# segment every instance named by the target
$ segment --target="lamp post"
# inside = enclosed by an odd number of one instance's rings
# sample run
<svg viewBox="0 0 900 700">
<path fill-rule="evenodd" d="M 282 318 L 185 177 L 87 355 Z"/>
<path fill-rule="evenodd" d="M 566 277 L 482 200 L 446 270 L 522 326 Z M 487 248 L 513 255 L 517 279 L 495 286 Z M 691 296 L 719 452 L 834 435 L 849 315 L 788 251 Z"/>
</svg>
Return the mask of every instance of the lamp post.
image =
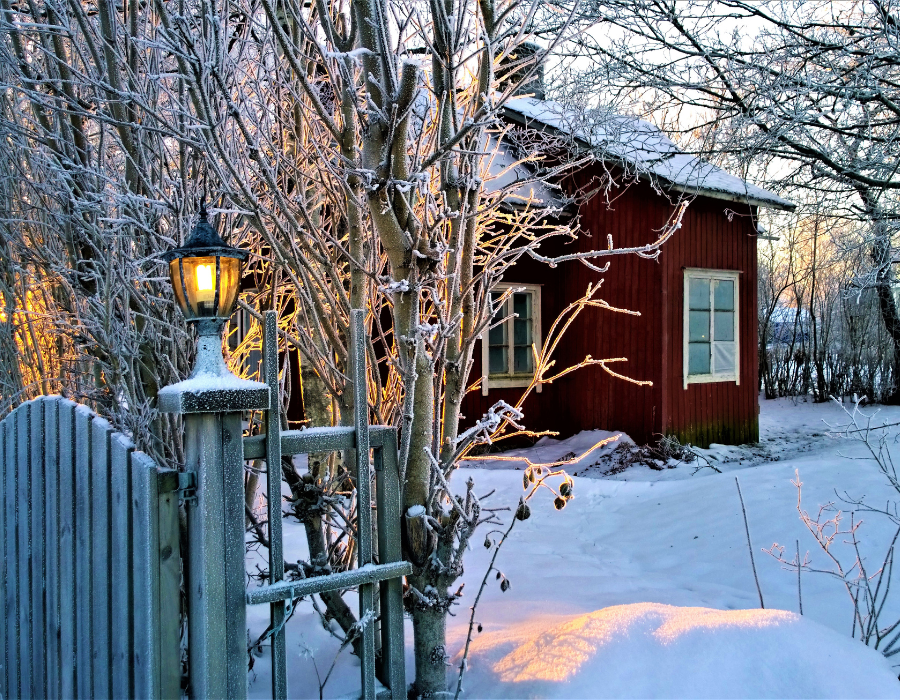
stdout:
<svg viewBox="0 0 900 700">
<path fill-rule="evenodd" d="M 239 292 L 242 264 L 249 253 L 227 245 L 207 220 L 206 208 L 201 204 L 198 221 L 184 246 L 165 254 L 177 302 L 186 320 L 196 326 L 199 338 L 194 369 L 188 379 L 160 390 L 159 411 L 184 415 L 185 470 L 196 493 L 187 500 L 188 541 L 185 577 L 187 590 L 190 680 L 189 697 L 246 699 L 247 677 L 242 411 L 270 409 L 269 390 L 267 384 L 240 379 L 229 371 L 222 355 L 222 329 L 231 314 Z"/>
</svg>

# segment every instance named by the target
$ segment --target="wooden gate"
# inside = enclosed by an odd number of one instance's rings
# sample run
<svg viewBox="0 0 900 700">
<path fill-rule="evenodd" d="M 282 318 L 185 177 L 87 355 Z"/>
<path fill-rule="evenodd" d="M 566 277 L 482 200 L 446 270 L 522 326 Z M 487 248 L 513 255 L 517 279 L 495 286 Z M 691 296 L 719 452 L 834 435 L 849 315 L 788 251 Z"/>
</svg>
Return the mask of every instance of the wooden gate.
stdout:
<svg viewBox="0 0 900 700">
<path fill-rule="evenodd" d="M 6 698 L 177 698 L 180 694 L 180 555 L 178 533 L 178 473 L 160 467 L 90 409 L 59 397 L 45 397 L 21 405 L 0 423 L 0 534 L 0 594 L 5 613 L 0 617 L 0 696 Z"/>
<path fill-rule="evenodd" d="M 244 439 L 244 458 L 267 460 L 270 584 L 247 590 L 247 604 L 270 604 L 273 675 L 272 698 L 283 700 L 288 697 L 286 670 L 287 664 L 284 625 L 288 607 L 302 597 L 322 592 L 358 588 L 362 639 L 361 650 L 361 697 L 367 700 L 384 697 L 399 700 L 407 698 L 405 676 L 402 577 L 412 573 L 412 565 L 401 558 L 400 491 L 396 429 L 386 426 L 369 426 L 366 387 L 364 312 L 354 309 L 351 313 L 351 376 L 354 381 L 355 426 L 281 431 L 278 370 L 277 318 L 275 312 L 266 312 L 264 325 L 263 372 L 273 400 L 266 421 L 266 434 Z M 292 581 L 284 580 L 281 479 L 279 468 L 282 456 L 342 450 L 356 451 L 356 465 L 364 465 L 363 477 L 357 471 L 358 519 L 357 568 L 344 572 Z M 375 494 L 371 493 L 369 469 L 370 448 L 373 456 Z M 376 693 L 376 675 L 387 690 Z M 381 663 L 376 665 L 376 645 L 380 650 Z M 373 545 L 373 529 L 376 533 L 377 557 Z"/>
</svg>

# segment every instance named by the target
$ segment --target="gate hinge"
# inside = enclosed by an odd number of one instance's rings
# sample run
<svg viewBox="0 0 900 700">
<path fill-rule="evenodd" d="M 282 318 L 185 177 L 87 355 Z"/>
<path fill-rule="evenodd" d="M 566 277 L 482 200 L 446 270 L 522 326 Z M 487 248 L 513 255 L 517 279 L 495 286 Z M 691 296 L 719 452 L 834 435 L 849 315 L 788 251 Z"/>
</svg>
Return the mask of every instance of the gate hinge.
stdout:
<svg viewBox="0 0 900 700">
<path fill-rule="evenodd" d="M 178 486 L 179 498 L 187 504 L 191 504 L 196 503 L 197 499 L 197 492 L 196 494 L 197 484 L 196 473 L 191 470 L 186 472 L 179 472 L 178 477 Z"/>
</svg>

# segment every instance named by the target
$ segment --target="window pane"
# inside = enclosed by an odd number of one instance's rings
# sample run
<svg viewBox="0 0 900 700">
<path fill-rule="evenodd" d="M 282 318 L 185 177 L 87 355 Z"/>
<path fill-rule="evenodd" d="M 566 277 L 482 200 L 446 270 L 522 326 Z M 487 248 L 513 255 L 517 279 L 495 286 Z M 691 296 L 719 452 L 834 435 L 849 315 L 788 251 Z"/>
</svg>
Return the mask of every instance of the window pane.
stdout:
<svg viewBox="0 0 900 700">
<path fill-rule="evenodd" d="M 714 321 L 714 341 L 734 341 L 734 311 L 716 311 Z"/>
<path fill-rule="evenodd" d="M 697 309 L 704 310 L 710 308 L 710 279 L 690 279 L 690 291 L 689 295 L 690 309 Z"/>
<path fill-rule="evenodd" d="M 720 311 L 734 311 L 734 282 L 730 280 L 719 280 L 715 282 L 714 292 L 715 304 L 715 310 Z"/>
<path fill-rule="evenodd" d="M 695 375 L 710 374 L 710 343 L 689 343 L 689 352 L 688 375 Z"/>
<path fill-rule="evenodd" d="M 489 374 L 508 374 L 507 350 L 506 346 L 489 347 Z"/>
<path fill-rule="evenodd" d="M 735 359 L 735 343 L 729 342 L 727 343 L 714 343 L 714 370 L 715 374 L 736 374 Z"/>
<path fill-rule="evenodd" d="M 506 342 L 506 323 L 502 323 L 489 330 L 489 346 L 505 346 Z"/>
<path fill-rule="evenodd" d="M 507 325 L 505 322 L 490 329 L 488 335 L 488 342 L 489 346 L 497 346 L 506 345 L 506 329 Z M 506 315 L 505 311 L 508 305 L 506 302 L 497 309 L 492 319 L 492 323 L 499 323 Z M 497 293 L 491 293 L 492 304 L 496 304 L 501 295 Z"/>
<path fill-rule="evenodd" d="M 710 338 L 710 311 L 695 311 L 691 310 L 689 313 L 689 342 L 709 342 Z"/>
<path fill-rule="evenodd" d="M 530 346 L 526 347 L 514 347 L 514 373 L 524 373 L 529 374 L 533 373 L 533 354 Z"/>
<path fill-rule="evenodd" d="M 513 312 L 518 315 L 519 319 L 528 319 L 532 318 L 532 294 L 527 292 L 523 293 L 515 293 L 513 296 Z"/>
<path fill-rule="evenodd" d="M 532 337 L 531 328 L 532 322 L 528 319 L 517 318 L 513 320 L 514 330 L 514 344 L 518 346 L 521 345 L 526 345 L 530 346 L 532 342 Z"/>
</svg>

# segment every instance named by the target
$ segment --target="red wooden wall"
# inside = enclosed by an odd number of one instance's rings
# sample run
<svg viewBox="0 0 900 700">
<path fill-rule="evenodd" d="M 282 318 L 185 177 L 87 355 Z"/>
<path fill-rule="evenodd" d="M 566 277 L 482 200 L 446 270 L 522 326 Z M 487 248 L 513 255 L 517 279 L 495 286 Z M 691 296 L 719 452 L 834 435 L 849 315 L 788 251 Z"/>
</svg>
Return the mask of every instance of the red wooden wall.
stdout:
<svg viewBox="0 0 900 700">
<path fill-rule="evenodd" d="M 653 387 L 641 387 L 610 376 L 599 367 L 586 367 L 530 396 L 524 405 L 526 426 L 532 430 L 553 430 L 565 437 L 582 430 L 598 428 L 625 431 L 639 443 L 647 443 L 665 432 L 703 447 L 712 442 L 739 443 L 757 440 L 756 239 L 749 206 L 699 196 L 687 209 L 682 228 L 665 246 L 658 262 L 631 255 L 612 257 L 609 271 L 602 275 L 574 261 L 553 269 L 529 259 L 521 261 L 506 275 L 505 282 L 542 283 L 542 334 L 545 338 L 551 323 L 566 305 L 582 296 L 590 283 L 603 282 L 600 296 L 611 305 L 640 312 L 640 317 L 586 308 L 567 334 L 555 358 L 557 369 L 575 364 L 589 354 L 594 358 L 628 357 L 628 361 L 610 367 L 633 378 L 653 381 Z M 689 384 L 685 391 L 682 377 L 683 267 L 696 267 L 741 271 L 739 294 L 741 385 L 733 383 Z M 595 197 L 581 208 L 582 227 L 590 233 L 574 243 L 540 251 L 545 255 L 606 247 L 606 236 L 611 233 L 616 247 L 637 246 L 654 240 L 675 209 L 671 203 L 645 183 L 632 184 L 608 207 L 603 197 Z M 521 394 L 521 389 L 491 389 L 486 397 L 479 391 L 468 394 L 463 405 L 464 424 L 470 424 L 501 398 L 513 404 Z M 479 347 L 470 382 L 481 374 Z"/>
</svg>

